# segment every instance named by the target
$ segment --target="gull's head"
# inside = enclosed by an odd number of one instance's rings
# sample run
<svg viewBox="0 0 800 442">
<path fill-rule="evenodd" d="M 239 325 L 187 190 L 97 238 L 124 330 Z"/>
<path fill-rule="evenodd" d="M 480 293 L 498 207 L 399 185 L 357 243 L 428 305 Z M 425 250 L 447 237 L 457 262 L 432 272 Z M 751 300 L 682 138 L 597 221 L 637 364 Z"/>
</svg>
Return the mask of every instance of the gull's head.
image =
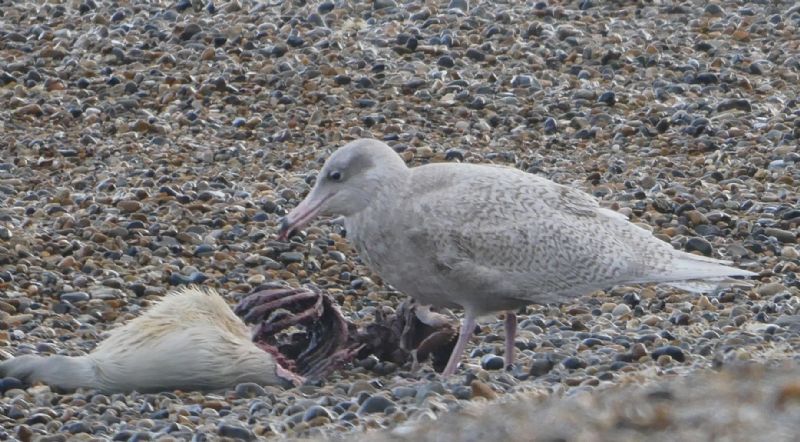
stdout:
<svg viewBox="0 0 800 442">
<path fill-rule="evenodd" d="M 377 195 L 388 184 L 407 172 L 407 168 L 401 157 L 390 147 L 384 143 L 373 139 L 361 139 L 349 143 L 336 150 L 328 159 L 317 176 L 316 183 L 304 200 L 281 221 L 279 238 L 285 239 L 293 231 L 301 228 L 318 216 L 332 215 L 351 216 L 367 208 L 375 199 Z"/>
</svg>

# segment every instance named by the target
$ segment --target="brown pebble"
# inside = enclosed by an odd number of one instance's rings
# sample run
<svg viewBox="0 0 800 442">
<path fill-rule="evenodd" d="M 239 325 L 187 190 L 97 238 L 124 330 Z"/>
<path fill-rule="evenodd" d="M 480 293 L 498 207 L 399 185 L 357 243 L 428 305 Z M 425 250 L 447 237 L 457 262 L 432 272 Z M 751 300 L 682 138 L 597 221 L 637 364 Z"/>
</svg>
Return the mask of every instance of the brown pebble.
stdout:
<svg viewBox="0 0 800 442">
<path fill-rule="evenodd" d="M 776 403 L 776 408 L 784 408 L 787 403 L 790 402 L 797 404 L 800 404 L 800 381 L 795 381 L 782 386 L 779 391 L 777 396 Z"/>
<path fill-rule="evenodd" d="M 138 201 L 132 200 L 122 200 L 117 203 L 117 207 L 122 210 L 126 212 L 134 212 L 138 211 L 142 208 L 142 204 Z"/>
<path fill-rule="evenodd" d="M 691 210 L 685 213 L 687 217 L 694 226 L 698 225 L 707 224 L 708 220 L 706 216 L 700 212 L 696 210 Z"/>
<path fill-rule="evenodd" d="M 637 343 L 633 345 L 631 349 L 631 353 L 635 360 L 641 359 L 640 358 L 648 355 L 647 349 L 646 348 L 644 344 L 640 343 Z"/>
<path fill-rule="evenodd" d="M 664 354 L 660 356 L 659 356 L 657 360 L 657 364 L 661 366 L 665 366 L 670 364 L 673 362 L 673 358 L 669 355 Z"/>
<path fill-rule="evenodd" d="M 42 109 L 39 105 L 35 104 L 29 104 L 24 106 L 17 109 L 14 113 L 19 116 L 30 115 L 41 116 L 43 113 Z"/>
<path fill-rule="evenodd" d="M 222 409 L 227 406 L 228 406 L 228 404 L 222 401 L 218 400 L 206 400 L 208 401 L 203 401 L 202 406 L 205 408 L 210 408 L 218 411 Z"/>
<path fill-rule="evenodd" d="M 63 259 L 57 265 L 59 269 L 64 270 L 77 267 L 76 266 L 76 261 L 74 257 L 72 256 L 68 256 Z"/>
<path fill-rule="evenodd" d="M 32 440 L 33 432 L 27 425 L 21 425 L 17 430 L 17 435 L 18 439 L 22 442 L 28 442 Z"/>
<path fill-rule="evenodd" d="M 207 47 L 203 52 L 201 55 L 201 59 L 205 61 L 215 60 L 214 59 L 216 56 L 215 50 L 211 47 Z"/>
<path fill-rule="evenodd" d="M 474 397 L 482 397 L 487 399 L 492 400 L 497 398 L 497 393 L 487 384 L 479 380 L 474 380 L 470 385 Z"/>
<path fill-rule="evenodd" d="M 3 311 L 7 313 L 12 314 L 16 313 L 16 308 L 11 304 L 5 301 L 1 300 L 0 301 L 0 311 Z M 2 337 L 2 333 L 0 333 L 0 339 L 7 339 L 7 332 L 5 338 Z"/>
</svg>

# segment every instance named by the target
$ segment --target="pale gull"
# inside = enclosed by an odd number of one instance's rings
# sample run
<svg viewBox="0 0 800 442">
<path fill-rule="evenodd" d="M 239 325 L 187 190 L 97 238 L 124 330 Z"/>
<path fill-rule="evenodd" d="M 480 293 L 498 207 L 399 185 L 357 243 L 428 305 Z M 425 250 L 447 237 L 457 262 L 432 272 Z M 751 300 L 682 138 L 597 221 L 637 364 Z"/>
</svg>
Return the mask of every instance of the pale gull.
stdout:
<svg viewBox="0 0 800 442">
<path fill-rule="evenodd" d="M 334 152 L 325 163 L 310 194 L 282 220 L 280 236 L 284 238 L 319 215 L 343 215 L 348 236 L 363 261 L 393 287 L 425 304 L 463 308 L 464 314 L 460 335 L 442 376 L 453 375 L 479 316 L 506 310 L 506 365 L 513 363 L 516 320 L 514 310 L 527 305 L 567 301 L 597 290 L 622 284 L 663 283 L 734 276 L 754 276 L 753 272 L 726 266 L 726 262 L 678 251 L 619 213 L 599 206 L 592 195 L 513 168 L 488 165 L 441 163 L 409 168 L 392 148 L 377 140 L 364 139 L 351 142 Z"/>
</svg>

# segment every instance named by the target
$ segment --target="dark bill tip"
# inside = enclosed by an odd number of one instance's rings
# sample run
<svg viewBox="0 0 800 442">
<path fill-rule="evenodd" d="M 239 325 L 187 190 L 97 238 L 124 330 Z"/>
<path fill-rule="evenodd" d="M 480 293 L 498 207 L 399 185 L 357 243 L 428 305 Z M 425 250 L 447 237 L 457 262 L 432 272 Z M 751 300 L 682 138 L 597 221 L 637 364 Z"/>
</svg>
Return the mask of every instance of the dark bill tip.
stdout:
<svg viewBox="0 0 800 442">
<path fill-rule="evenodd" d="M 278 235 L 278 239 L 284 241 L 288 239 L 294 232 L 290 223 L 287 216 L 280 219 Z"/>
</svg>

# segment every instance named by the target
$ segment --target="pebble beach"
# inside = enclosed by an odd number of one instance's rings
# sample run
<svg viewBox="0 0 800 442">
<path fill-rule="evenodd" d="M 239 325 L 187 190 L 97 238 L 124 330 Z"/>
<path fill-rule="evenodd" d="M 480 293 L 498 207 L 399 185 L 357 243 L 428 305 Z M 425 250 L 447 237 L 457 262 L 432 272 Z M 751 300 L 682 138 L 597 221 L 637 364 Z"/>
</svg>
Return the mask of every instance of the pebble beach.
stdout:
<svg viewBox="0 0 800 442">
<path fill-rule="evenodd" d="M 329 152 L 353 138 L 374 137 L 391 145 L 411 166 L 435 162 L 495 163 L 515 167 L 583 190 L 681 250 L 732 261 L 735 266 L 759 273 L 752 286 L 737 283 L 699 295 L 664 286 L 613 287 L 562 305 L 532 305 L 519 312 L 518 366 L 503 371 L 503 316 L 481 318 L 458 375 L 444 381 L 425 363 L 419 370 L 370 357 L 355 361 L 319 383 L 288 389 L 243 383 L 227 391 L 100 394 L 86 389 L 62 394 L 45 385 L 24 386 L 14 378 L 0 379 L 0 440 L 197 441 L 281 439 L 344 440 L 643 440 L 796 440 L 800 431 L 800 248 L 798 244 L 800 157 L 800 7 L 794 1 L 469 1 L 465 0 L 283 1 L 0 0 L 0 360 L 24 354 L 82 355 L 91 351 L 109 330 L 134 317 L 171 290 L 192 284 L 214 287 L 233 305 L 258 285 L 272 281 L 316 285 L 335 297 L 347 319 L 362 326 L 395 309 L 404 298 L 359 261 L 339 220 L 320 220 L 287 241 L 277 241 L 278 220 L 304 198 Z"/>
</svg>

